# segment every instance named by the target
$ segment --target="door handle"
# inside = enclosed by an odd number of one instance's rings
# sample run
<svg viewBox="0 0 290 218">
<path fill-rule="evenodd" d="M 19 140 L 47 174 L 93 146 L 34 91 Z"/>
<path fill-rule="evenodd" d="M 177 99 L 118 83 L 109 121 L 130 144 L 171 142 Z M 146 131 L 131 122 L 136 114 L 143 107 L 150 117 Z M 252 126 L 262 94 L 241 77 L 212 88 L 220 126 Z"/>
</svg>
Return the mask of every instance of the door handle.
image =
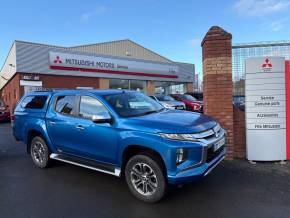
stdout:
<svg viewBox="0 0 290 218">
<path fill-rule="evenodd" d="M 85 128 L 85 127 L 81 125 L 77 125 L 76 128 L 80 130 L 84 130 Z"/>
<path fill-rule="evenodd" d="M 50 124 L 53 125 L 57 123 L 53 121 L 49 121 Z"/>
</svg>

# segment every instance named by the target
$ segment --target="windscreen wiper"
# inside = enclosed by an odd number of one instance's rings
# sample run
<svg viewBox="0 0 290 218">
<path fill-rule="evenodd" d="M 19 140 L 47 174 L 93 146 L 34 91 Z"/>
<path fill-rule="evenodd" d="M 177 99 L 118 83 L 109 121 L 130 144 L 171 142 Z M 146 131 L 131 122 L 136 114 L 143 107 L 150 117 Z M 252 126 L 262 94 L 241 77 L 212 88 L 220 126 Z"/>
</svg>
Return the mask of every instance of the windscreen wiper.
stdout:
<svg viewBox="0 0 290 218">
<path fill-rule="evenodd" d="M 143 113 L 138 116 L 141 116 L 146 115 L 159 112 L 160 111 L 154 110 L 150 111 L 148 111 Z"/>
</svg>

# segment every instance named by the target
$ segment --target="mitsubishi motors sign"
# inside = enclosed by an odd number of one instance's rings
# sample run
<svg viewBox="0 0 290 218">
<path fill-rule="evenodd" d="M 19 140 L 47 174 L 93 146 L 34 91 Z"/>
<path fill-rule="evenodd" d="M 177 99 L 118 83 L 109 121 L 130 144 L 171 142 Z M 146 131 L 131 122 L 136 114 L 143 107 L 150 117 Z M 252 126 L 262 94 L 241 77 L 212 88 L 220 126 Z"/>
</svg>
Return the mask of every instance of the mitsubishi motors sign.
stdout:
<svg viewBox="0 0 290 218">
<path fill-rule="evenodd" d="M 261 57 L 259 58 L 251 58 L 246 60 L 246 79 L 245 83 L 246 111 L 246 122 L 247 144 L 247 158 L 250 160 L 270 161 L 277 160 L 283 160 L 287 159 L 287 153 L 286 132 L 287 128 L 286 121 L 286 92 L 285 59 L 281 57 Z"/>
<path fill-rule="evenodd" d="M 165 64 L 150 62 L 144 62 L 136 60 L 129 60 L 96 56 L 79 55 L 75 54 L 58 52 L 49 52 L 49 59 L 50 69 L 59 70 L 75 71 L 92 72 L 99 73 L 118 74 L 132 76 L 152 77 L 171 78 L 178 78 L 177 74 L 179 69 L 177 65 L 171 64 Z"/>
</svg>

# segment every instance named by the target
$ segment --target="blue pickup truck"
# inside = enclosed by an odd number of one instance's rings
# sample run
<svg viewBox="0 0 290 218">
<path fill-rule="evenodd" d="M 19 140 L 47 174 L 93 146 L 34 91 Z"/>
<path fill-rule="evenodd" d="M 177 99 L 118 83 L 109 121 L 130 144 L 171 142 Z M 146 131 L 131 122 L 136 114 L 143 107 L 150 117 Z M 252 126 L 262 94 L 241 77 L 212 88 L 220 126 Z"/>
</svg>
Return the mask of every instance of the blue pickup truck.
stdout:
<svg viewBox="0 0 290 218">
<path fill-rule="evenodd" d="M 27 145 L 27 151 L 30 155 L 35 165 L 41 168 L 47 168 L 53 160 L 57 160 L 87 168 L 119 177 L 124 176 L 130 190 L 135 197 L 146 202 L 157 202 L 165 195 L 168 185 L 177 185 L 196 180 L 205 176 L 222 161 L 225 155 L 225 132 L 215 120 L 207 116 L 191 112 L 167 109 L 149 97 L 139 92 L 123 90 L 56 90 L 52 91 L 35 92 L 24 95 L 16 107 L 14 112 L 13 131 L 14 137 Z"/>
</svg>

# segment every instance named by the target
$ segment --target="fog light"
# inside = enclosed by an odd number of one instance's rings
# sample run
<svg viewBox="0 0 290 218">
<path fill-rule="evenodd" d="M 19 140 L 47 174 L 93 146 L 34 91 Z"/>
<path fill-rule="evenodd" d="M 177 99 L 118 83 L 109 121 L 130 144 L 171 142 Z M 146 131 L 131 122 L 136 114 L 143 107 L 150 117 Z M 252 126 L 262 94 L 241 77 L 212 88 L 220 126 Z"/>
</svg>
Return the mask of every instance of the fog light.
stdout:
<svg viewBox="0 0 290 218">
<path fill-rule="evenodd" d="M 187 157 L 186 150 L 184 149 L 177 149 L 176 154 L 176 163 L 179 164 L 180 164 L 186 160 L 186 155 Z"/>
</svg>

